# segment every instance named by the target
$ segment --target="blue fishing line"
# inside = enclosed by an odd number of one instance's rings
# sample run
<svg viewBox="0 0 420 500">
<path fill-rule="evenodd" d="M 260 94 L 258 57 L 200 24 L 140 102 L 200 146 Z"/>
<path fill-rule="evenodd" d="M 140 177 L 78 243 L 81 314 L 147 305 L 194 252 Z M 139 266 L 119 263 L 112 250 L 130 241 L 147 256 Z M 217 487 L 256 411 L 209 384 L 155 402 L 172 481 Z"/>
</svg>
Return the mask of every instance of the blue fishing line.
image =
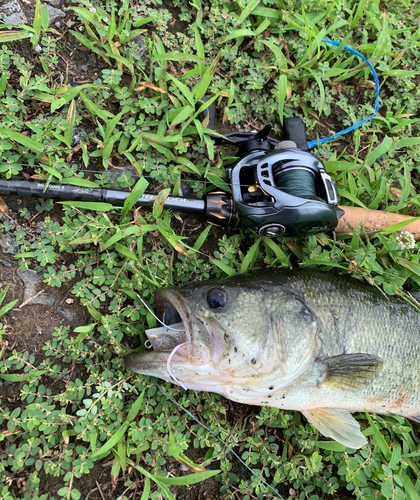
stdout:
<svg viewBox="0 0 420 500">
<path fill-rule="evenodd" d="M 355 129 L 371 119 L 375 116 L 379 109 L 379 81 L 375 70 L 371 63 L 360 53 L 354 49 L 344 44 L 343 49 L 348 51 L 360 58 L 366 63 L 372 72 L 375 83 L 376 91 L 375 110 L 373 114 L 367 118 L 358 122 L 355 124 L 333 135 L 323 139 L 314 140 L 307 143 L 309 149 L 343 135 Z M 330 44 L 336 46 L 340 46 L 340 42 L 329 40 L 323 39 L 322 42 Z"/>
<path fill-rule="evenodd" d="M 217 439 L 249 470 L 252 474 L 260 479 L 264 485 L 272 491 L 276 496 L 282 500 L 285 500 L 278 492 L 275 488 L 265 481 L 264 478 L 251 469 L 241 458 L 224 440 L 208 427 L 201 422 L 185 408 L 181 405 L 175 400 L 166 393 L 159 384 L 154 377 L 151 377 L 155 384 L 162 393 L 172 402 L 182 410 Z"/>
</svg>

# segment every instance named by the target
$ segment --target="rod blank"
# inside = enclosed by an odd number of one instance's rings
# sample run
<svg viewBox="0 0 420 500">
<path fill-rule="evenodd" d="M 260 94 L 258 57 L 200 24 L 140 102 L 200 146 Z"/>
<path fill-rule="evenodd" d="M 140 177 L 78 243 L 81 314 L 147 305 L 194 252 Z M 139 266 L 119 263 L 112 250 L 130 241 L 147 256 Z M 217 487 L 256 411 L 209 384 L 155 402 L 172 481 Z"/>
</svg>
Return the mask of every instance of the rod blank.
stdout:
<svg viewBox="0 0 420 500">
<path fill-rule="evenodd" d="M 25 181 L 14 181 L 0 180 L 0 195 L 16 195 L 26 197 L 34 197 L 64 201 L 106 202 L 116 206 L 122 206 L 130 193 L 129 192 L 99 188 L 90 188 L 67 185 L 50 184 L 47 189 L 45 184 L 37 182 Z M 198 199 L 168 196 L 164 205 L 166 208 L 185 213 L 193 213 L 199 215 L 205 215 L 205 201 Z M 136 206 L 152 207 L 157 195 L 155 194 L 145 193 L 136 201 Z"/>
</svg>

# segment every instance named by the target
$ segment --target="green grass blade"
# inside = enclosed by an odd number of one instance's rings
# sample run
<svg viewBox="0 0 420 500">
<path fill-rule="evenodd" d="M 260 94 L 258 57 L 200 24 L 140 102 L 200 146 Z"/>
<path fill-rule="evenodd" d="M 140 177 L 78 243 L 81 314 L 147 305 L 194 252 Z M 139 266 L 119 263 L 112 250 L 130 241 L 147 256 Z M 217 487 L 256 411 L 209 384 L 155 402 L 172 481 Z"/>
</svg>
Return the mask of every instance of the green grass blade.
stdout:
<svg viewBox="0 0 420 500">
<path fill-rule="evenodd" d="M 181 123 L 185 123 L 193 114 L 195 112 L 195 108 L 190 105 L 186 105 L 188 106 L 183 107 L 176 112 L 175 116 L 169 124 L 168 122 L 168 127 L 171 129 L 175 128 L 175 126 Z"/>
<path fill-rule="evenodd" d="M 318 75 L 314 74 L 313 76 L 318 85 L 320 93 L 319 112 L 322 113 L 324 108 L 325 98 L 325 89 L 321 79 Z"/>
<path fill-rule="evenodd" d="M 41 12 L 41 25 L 43 29 L 43 30 L 47 30 L 49 25 L 49 13 L 46 5 L 43 5 Z"/>
<path fill-rule="evenodd" d="M 24 375 L 10 374 L 6 374 L 0 373 L 0 378 L 2 378 L 5 380 L 12 382 L 17 382 L 26 381 L 36 377 L 42 376 L 44 374 L 48 372 L 48 370 L 38 370 L 40 371 L 35 371 L 30 373 L 22 374 Z"/>
<path fill-rule="evenodd" d="M 70 147 L 72 142 L 74 125 L 75 125 L 76 113 L 76 107 L 75 100 L 72 100 L 69 107 L 67 115 L 67 122 L 66 127 L 64 133 L 64 137 L 67 145 Z"/>
<path fill-rule="evenodd" d="M 113 244 L 113 248 L 129 261 L 139 262 L 139 260 L 137 256 L 126 247 L 118 243 Z"/>
<path fill-rule="evenodd" d="M 115 12 L 116 11 L 112 10 L 111 15 L 111 21 L 108 27 L 105 39 L 105 42 L 113 40 L 117 27 L 116 28 Z"/>
<path fill-rule="evenodd" d="M 213 470 L 211 471 L 206 471 L 179 477 L 171 477 L 153 476 L 153 478 L 156 482 L 165 484 L 170 485 L 191 485 L 203 481 L 220 473 L 222 470 Z"/>
<path fill-rule="evenodd" d="M 152 59 L 152 62 L 167 61 L 173 61 L 177 62 L 184 61 L 192 61 L 200 63 L 201 63 L 205 62 L 198 56 L 192 55 L 192 54 L 173 52 L 167 52 L 169 53 L 155 55 Z"/>
<path fill-rule="evenodd" d="M 209 260 L 213 263 L 212 264 L 216 266 L 229 276 L 232 276 L 237 274 L 235 270 L 233 270 L 230 266 L 226 264 L 221 261 L 212 258 Z"/>
<path fill-rule="evenodd" d="M 420 220 L 420 217 L 415 217 L 411 219 L 410 219 L 400 222 L 388 227 L 382 231 L 381 230 L 381 234 L 386 234 L 384 235 L 390 234 L 394 232 L 399 231 L 410 224 L 419 220 Z"/>
<path fill-rule="evenodd" d="M 121 112 L 113 118 L 108 124 L 105 130 L 104 135 L 104 142 L 107 142 L 115 128 L 121 119 L 123 115 L 123 112 Z"/>
<path fill-rule="evenodd" d="M 234 25 L 235 26 L 236 26 L 242 23 L 260 3 L 260 0 L 250 0 L 242 11 L 241 14 Z"/>
<path fill-rule="evenodd" d="M 0 309 L 0 318 L 6 314 L 9 311 L 17 304 L 18 300 L 17 299 L 7 304 Z M 2 302 L 3 301 L 0 301 L 0 305 Z"/>
<path fill-rule="evenodd" d="M 245 257 L 241 265 L 240 272 L 243 273 L 247 272 L 248 269 L 253 266 L 257 257 L 259 248 L 261 241 L 260 237 L 252 246 L 245 256 Z"/>
<path fill-rule="evenodd" d="M 250 29 L 245 28 L 243 29 L 238 29 L 232 32 L 228 35 L 226 37 L 224 41 L 226 42 L 236 38 L 248 36 L 252 37 L 254 36 L 254 32 Z"/>
<path fill-rule="evenodd" d="M 407 499 L 412 500 L 420 500 L 420 495 L 418 491 L 416 489 L 412 481 L 404 471 L 399 472 L 399 476 L 403 484 L 405 491 L 408 495 Z"/>
<path fill-rule="evenodd" d="M 266 247 L 270 248 L 272 252 L 276 255 L 276 257 L 279 261 L 283 267 L 291 267 L 291 265 L 288 257 L 275 241 L 270 238 L 266 237 L 263 237 L 262 240 Z"/>
<path fill-rule="evenodd" d="M 0 294 L 0 306 L 4 300 L 5 297 L 10 286 L 10 284 L 7 284 L 3 290 Z"/>
<path fill-rule="evenodd" d="M 79 7 L 71 7 L 70 10 L 72 10 L 76 12 L 82 20 L 93 25 L 95 28 L 99 29 L 102 27 L 100 22 L 96 14 L 95 14 L 89 10 Z"/>
<path fill-rule="evenodd" d="M 335 441 L 331 441 L 319 442 L 319 441 L 314 444 L 321 449 L 323 449 L 329 451 L 343 452 L 349 450 L 349 448 L 342 444 Z"/>
<path fill-rule="evenodd" d="M 420 137 L 406 137 L 408 138 L 399 139 L 396 143 L 394 147 L 395 147 L 395 149 L 407 148 L 408 147 L 420 145 Z"/>
<path fill-rule="evenodd" d="M 207 237 L 212 227 L 211 225 L 208 225 L 203 231 L 199 237 L 196 241 L 193 248 L 195 249 L 193 250 L 199 251 L 202 246 L 206 240 Z"/>
<path fill-rule="evenodd" d="M 366 4 L 367 4 L 367 0 L 361 0 L 357 2 L 354 4 L 353 13 L 357 6 L 357 9 L 353 16 L 352 17 L 350 26 L 353 30 L 357 25 L 365 10 Z"/>
<path fill-rule="evenodd" d="M 275 44 L 272 40 L 262 40 L 262 43 L 268 47 L 273 53 L 276 59 L 280 69 L 287 67 L 287 61 L 284 55 L 279 46 Z"/>
<path fill-rule="evenodd" d="M 132 235 L 140 235 L 142 231 L 143 232 L 141 228 L 138 226 L 131 226 L 128 228 L 120 231 L 113 235 L 111 238 L 107 240 L 102 249 L 105 250 L 113 245 L 122 239 Z M 145 227 L 144 225 L 143 228 Z"/>
<path fill-rule="evenodd" d="M 225 191 L 229 192 L 229 187 L 228 185 L 222 178 L 215 174 L 210 172 L 205 175 L 205 176 L 209 182 L 210 182 L 215 186 Z"/>
<path fill-rule="evenodd" d="M 188 159 L 180 156 L 181 157 L 176 158 L 176 162 L 184 167 L 189 171 L 195 174 L 199 175 L 203 175 L 204 172 Z"/>
<path fill-rule="evenodd" d="M 149 500 L 149 496 L 151 487 L 151 482 L 149 478 L 147 477 L 146 477 L 143 488 L 142 496 L 141 496 L 140 500 Z"/>
<path fill-rule="evenodd" d="M 418 70 L 390 70 L 386 72 L 387 77 L 388 76 L 394 76 L 392 77 L 399 76 L 407 77 L 410 76 L 415 76 L 420 74 L 420 71 Z"/>
<path fill-rule="evenodd" d="M 196 24 L 194 24 L 193 29 L 194 27 L 195 41 L 195 45 L 197 53 L 197 56 L 204 61 L 205 61 L 205 53 L 204 48 L 200 34 L 199 30 Z M 203 62 L 199 62 L 198 65 L 200 73 L 200 75 L 203 75 L 205 66 Z"/>
<path fill-rule="evenodd" d="M 127 214 L 130 209 L 134 206 L 139 198 L 142 197 L 149 183 L 146 178 L 142 177 L 137 182 L 133 189 L 125 200 L 123 208 L 121 213 L 123 216 Z"/>
<path fill-rule="evenodd" d="M 389 463 L 390 458 L 391 460 L 392 453 L 388 445 L 384 439 L 378 428 L 367 411 L 365 413 L 370 425 L 376 440 L 385 458 Z"/>
<path fill-rule="evenodd" d="M 102 150 L 102 154 L 101 155 L 103 159 L 104 160 L 108 160 L 112 154 L 115 142 L 117 142 L 121 136 L 123 131 L 119 131 L 119 132 L 109 138 L 105 146 Z M 107 165 L 105 162 L 105 169 Z"/>
<path fill-rule="evenodd" d="M 153 204 L 152 214 L 155 218 L 160 216 L 164 208 L 164 205 L 166 200 L 170 193 L 170 188 L 166 188 L 166 189 L 161 190 L 158 194 Z"/>
<path fill-rule="evenodd" d="M 196 102 L 193 95 L 189 89 L 184 83 L 177 79 L 173 76 L 169 74 L 167 75 L 169 78 L 178 89 L 181 93 L 183 97 L 187 100 L 190 105 L 194 107 Z"/>
<path fill-rule="evenodd" d="M 264 19 L 257 28 L 254 33 L 256 35 L 263 33 L 269 26 L 270 25 L 270 21 L 268 19 Z"/>
<path fill-rule="evenodd" d="M 133 25 L 136 27 L 138 27 L 143 26 L 143 25 L 156 20 L 158 17 L 156 16 L 154 17 L 148 17 L 141 19 L 137 20 Z"/>
<path fill-rule="evenodd" d="M 403 210 L 401 209 L 405 208 L 408 202 L 408 198 L 411 191 L 413 191 L 413 187 L 411 183 L 411 173 L 409 168 L 405 163 L 404 168 L 404 182 L 399 201 L 397 206 L 395 207 L 396 211 Z"/>
<path fill-rule="evenodd" d="M 6 136 L 13 141 L 17 142 L 28 148 L 33 151 L 38 152 L 44 152 L 44 146 L 31 138 L 23 134 L 1 127 L 0 129 L 0 133 Z"/>
<path fill-rule="evenodd" d="M 258 16 L 262 17 L 269 18 L 279 21 L 282 19 L 282 12 L 283 11 L 274 9 L 275 8 L 263 7 L 257 6 L 252 12 L 253 17 L 254 16 Z"/>
<path fill-rule="evenodd" d="M 374 209 L 385 197 L 387 185 L 387 179 L 384 177 L 382 177 L 379 182 L 379 186 L 378 187 L 377 192 L 374 198 L 368 206 L 369 209 Z"/>
<path fill-rule="evenodd" d="M 1 32 L 0 33 L 0 43 L 4 42 L 21 40 L 32 36 L 31 33 L 23 31 L 15 31 L 11 30 L 13 31 Z"/>
<path fill-rule="evenodd" d="M 160 478 L 159 476 L 155 476 L 150 473 L 145 469 L 139 465 L 130 460 L 126 461 L 141 473 L 148 478 L 153 480 L 163 492 L 168 500 L 177 500 L 174 496 L 166 486 L 160 482 Z"/>
<path fill-rule="evenodd" d="M 105 122 L 107 122 L 109 118 L 110 119 L 114 118 L 113 114 L 105 110 L 101 110 L 93 101 L 89 99 L 83 91 L 79 93 L 85 105 L 88 110 L 94 117 L 97 116 L 103 120 Z"/>
<path fill-rule="evenodd" d="M 107 56 L 112 59 L 114 59 L 119 62 L 125 66 L 129 69 L 132 74 L 133 72 L 133 66 L 131 62 L 127 59 L 119 54 L 112 53 L 108 51 L 107 52 Z"/>
<path fill-rule="evenodd" d="M 96 457 L 108 452 L 115 446 L 116 446 L 125 433 L 130 423 L 137 415 L 140 409 L 143 399 L 145 390 L 143 390 L 131 407 L 129 412 L 125 421 L 106 443 L 94 453 L 93 453 L 92 457 Z"/>
<path fill-rule="evenodd" d="M 39 35 L 41 28 L 41 4 L 40 0 L 36 0 L 35 12 L 34 16 L 33 27 L 35 33 Z"/>
<path fill-rule="evenodd" d="M 196 101 L 199 101 L 206 93 L 211 82 L 221 56 L 221 50 L 219 52 L 209 68 L 205 71 L 201 79 L 196 85 L 194 89 L 194 94 Z"/>
<path fill-rule="evenodd" d="M 365 161 L 365 162 L 368 166 L 372 166 L 375 162 L 375 161 L 381 157 L 385 154 L 389 152 L 393 144 L 393 138 L 386 136 L 385 136 L 381 144 L 371 151 L 368 155 Z"/>
<path fill-rule="evenodd" d="M 81 187 L 89 188 L 98 189 L 98 185 L 95 183 L 86 179 L 82 179 L 77 177 L 72 177 L 74 178 L 63 178 L 60 183 L 61 184 L 71 185 Z"/>
<path fill-rule="evenodd" d="M 112 205 L 107 203 L 95 202 L 70 201 L 63 201 L 61 202 L 57 202 L 65 206 L 84 209 L 89 210 L 104 212 L 109 211 L 116 208 Z"/>
<path fill-rule="evenodd" d="M 367 208 L 358 198 L 346 190 L 344 189 L 340 189 L 339 187 L 338 192 L 340 197 L 345 198 L 351 201 L 355 204 L 362 207 L 363 208 Z"/>
<path fill-rule="evenodd" d="M 76 31 L 69 30 L 71 31 L 71 32 L 79 42 L 80 42 L 85 46 L 90 49 L 94 48 L 95 42 L 90 40 L 84 35 Z"/>
<path fill-rule="evenodd" d="M 420 277 L 420 265 L 406 259 L 402 257 L 398 257 L 397 262 L 403 267 L 407 269 L 412 273 Z"/>
<path fill-rule="evenodd" d="M 278 112 L 280 121 L 283 125 L 283 121 L 284 117 L 283 114 L 284 108 L 284 104 L 286 100 L 287 96 L 288 82 L 287 76 L 285 74 L 281 74 L 279 79 L 278 88 Z"/>
</svg>

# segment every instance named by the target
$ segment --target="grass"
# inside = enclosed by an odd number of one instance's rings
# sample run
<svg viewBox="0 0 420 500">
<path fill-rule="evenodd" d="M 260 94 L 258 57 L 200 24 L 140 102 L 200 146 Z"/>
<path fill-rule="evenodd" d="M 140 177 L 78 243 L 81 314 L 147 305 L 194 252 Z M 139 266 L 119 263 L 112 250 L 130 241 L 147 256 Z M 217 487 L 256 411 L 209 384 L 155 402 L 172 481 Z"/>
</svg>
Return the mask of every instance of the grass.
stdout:
<svg viewBox="0 0 420 500">
<path fill-rule="evenodd" d="M 283 118 L 296 115 L 303 117 L 311 141 L 346 127 L 373 113 L 374 89 L 368 69 L 354 56 L 320 42 L 327 37 L 355 47 L 375 65 L 380 81 L 380 114 L 353 134 L 318 147 L 316 151 L 337 183 L 342 203 L 408 214 L 417 214 L 420 150 L 418 57 L 420 48 L 420 5 L 406 1 L 332 1 L 250 0 L 149 2 L 135 7 L 110 0 L 87 2 L 79 0 L 71 5 L 76 25 L 62 33 L 48 27 L 48 12 L 37 4 L 33 26 L 0 29 L 0 119 L 1 177 L 11 180 L 24 173 L 46 182 L 125 189 L 134 192 L 122 210 L 102 204 L 63 204 L 63 215 L 56 221 L 50 200 L 37 203 L 37 220 L 23 207 L 14 225 L 0 213 L 2 234 L 12 233 L 20 247 L 19 266 L 42 271 L 46 284 L 56 287 L 68 286 L 90 313 L 92 322 L 73 331 L 61 326 L 44 346 L 42 354 L 8 349 L 10 333 L 5 315 L 0 333 L 0 378 L 20 384 L 19 400 L 13 404 L 4 399 L 0 407 L 0 500 L 82 498 L 84 485 L 104 461 L 116 498 L 174 498 L 185 486 L 216 474 L 221 499 L 277 498 L 261 482 L 261 475 L 284 497 L 315 500 L 319 498 L 418 499 L 420 489 L 419 440 L 410 423 L 399 417 L 358 415 L 370 444 L 356 452 L 319 439 L 318 433 L 297 413 L 262 407 L 234 415 L 227 401 L 213 394 L 196 393 L 165 384 L 168 394 L 204 422 L 212 434 L 167 399 L 150 380 L 124 371 L 123 357 L 131 348 L 143 344 L 145 327 L 156 323 L 136 294 L 153 307 L 153 292 L 157 287 L 237 273 L 263 266 L 300 266 L 342 270 L 396 295 L 420 286 L 419 252 L 400 245 L 394 232 L 366 238 L 358 231 L 346 238 L 324 234 L 271 241 L 244 230 L 223 232 L 203 223 L 194 233 L 186 217 L 163 210 L 162 200 L 189 180 L 194 197 L 212 186 L 223 186 L 226 152 L 215 147 L 194 103 L 207 93 L 217 104 L 224 129 L 258 129 L 271 121 L 278 136 Z M 80 84 L 62 63 L 74 46 L 100 61 L 101 73 Z M 162 193 L 151 212 L 133 210 L 133 200 L 146 189 Z M 168 469 L 177 461 L 192 468 L 188 475 L 168 476 Z M 255 474 L 249 473 L 212 433 L 233 447 Z M 139 57 L 134 37 L 141 37 L 146 54 Z M 55 477 L 54 491 L 45 491 L 44 481 Z M 7 298 L 0 315 L 12 307 Z M 41 50 L 36 57 L 31 49 L 37 45 Z M 83 139 L 74 141 L 76 131 Z"/>
</svg>

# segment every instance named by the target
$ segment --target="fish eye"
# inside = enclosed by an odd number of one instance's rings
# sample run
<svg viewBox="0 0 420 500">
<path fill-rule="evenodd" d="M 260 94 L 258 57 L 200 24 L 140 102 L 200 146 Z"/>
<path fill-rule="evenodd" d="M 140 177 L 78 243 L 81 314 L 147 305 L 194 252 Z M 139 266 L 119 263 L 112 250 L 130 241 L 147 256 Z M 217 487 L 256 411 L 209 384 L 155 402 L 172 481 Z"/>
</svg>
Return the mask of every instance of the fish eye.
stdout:
<svg viewBox="0 0 420 500">
<path fill-rule="evenodd" d="M 211 289 L 207 294 L 207 302 L 210 309 L 221 309 L 225 307 L 228 301 L 228 296 L 226 292 L 226 291 L 218 289 Z"/>
</svg>

